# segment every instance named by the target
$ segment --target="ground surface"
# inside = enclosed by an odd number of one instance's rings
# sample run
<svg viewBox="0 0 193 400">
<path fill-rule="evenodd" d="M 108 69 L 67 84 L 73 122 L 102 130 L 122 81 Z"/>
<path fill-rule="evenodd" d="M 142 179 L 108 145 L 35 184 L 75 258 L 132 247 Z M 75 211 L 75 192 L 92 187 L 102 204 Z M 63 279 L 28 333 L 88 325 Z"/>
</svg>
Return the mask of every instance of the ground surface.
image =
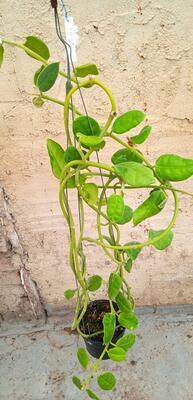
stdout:
<svg viewBox="0 0 193 400">
<path fill-rule="evenodd" d="M 171 309 L 160 309 L 154 313 L 152 309 L 139 312 L 141 327 L 138 331 L 138 340 L 136 346 L 130 351 L 126 364 L 114 364 L 109 361 L 104 361 L 102 367 L 105 371 L 112 368 L 116 372 L 118 383 L 117 390 L 110 393 L 105 393 L 101 398 L 105 400 L 193 400 L 193 306 Z M 0 400 L 83 400 L 87 397 L 71 385 L 71 378 L 73 374 L 78 374 L 80 370 L 75 353 L 78 343 L 83 343 L 77 336 L 64 334 L 64 327 L 63 318 L 51 318 L 46 321 L 15 324 L 2 323 L 0 334 Z M 65 319 L 67 326 L 70 315 L 66 315 Z M 93 387 L 99 392 L 93 382 Z"/>
</svg>

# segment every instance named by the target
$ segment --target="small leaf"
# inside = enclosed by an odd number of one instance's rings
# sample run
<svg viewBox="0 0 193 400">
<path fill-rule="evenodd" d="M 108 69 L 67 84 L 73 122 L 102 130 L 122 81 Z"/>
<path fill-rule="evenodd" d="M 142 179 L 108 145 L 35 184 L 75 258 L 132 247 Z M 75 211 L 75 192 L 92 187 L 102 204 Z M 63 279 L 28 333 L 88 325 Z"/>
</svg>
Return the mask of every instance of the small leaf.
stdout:
<svg viewBox="0 0 193 400">
<path fill-rule="evenodd" d="M 125 270 L 129 273 L 130 273 L 132 268 L 132 264 L 133 262 L 131 258 L 128 258 L 128 259 L 125 265 L 124 266 Z"/>
<path fill-rule="evenodd" d="M 109 278 L 108 295 L 111 300 L 115 298 L 118 294 L 122 285 L 122 280 L 119 274 L 115 273 L 111 273 Z"/>
<path fill-rule="evenodd" d="M 75 289 L 69 289 L 65 291 L 64 294 L 65 298 L 68 300 L 72 298 L 73 298 L 76 293 L 77 290 Z"/>
<path fill-rule="evenodd" d="M 156 249 L 160 250 L 164 250 L 172 243 L 173 237 L 174 236 L 172 231 L 169 231 L 163 238 L 152 244 Z M 164 231 L 162 230 L 157 230 L 159 231 L 154 230 L 150 230 L 149 233 L 149 238 L 150 240 L 155 238 L 161 235 Z"/>
<path fill-rule="evenodd" d="M 193 175 L 193 160 L 191 159 L 186 159 L 174 154 L 166 154 L 159 157 L 156 162 L 155 170 L 159 177 L 165 180 L 174 181 L 182 181 L 187 179 Z"/>
<path fill-rule="evenodd" d="M 103 148 L 105 144 L 105 141 L 100 137 L 92 136 L 88 136 L 81 134 L 78 133 L 77 136 L 80 141 L 81 145 L 85 147 L 86 148 L 92 148 L 94 150 L 98 150 Z"/>
<path fill-rule="evenodd" d="M 32 100 L 33 105 L 40 108 L 41 107 L 43 106 L 44 102 L 42 98 L 40 97 L 42 96 L 37 96 L 38 97 L 34 97 Z"/>
<path fill-rule="evenodd" d="M 73 384 L 80 390 L 82 390 L 83 386 L 82 382 L 81 382 L 80 378 L 76 377 L 78 376 L 73 376 L 72 379 Z"/>
<path fill-rule="evenodd" d="M 137 163 L 142 163 L 143 161 L 134 151 L 124 148 L 115 152 L 112 157 L 111 160 L 114 165 L 130 161 L 139 162 Z M 140 154 L 139 150 L 138 151 Z"/>
<path fill-rule="evenodd" d="M 28 36 L 25 41 L 24 46 L 31 50 L 43 58 L 43 59 L 48 60 L 50 56 L 49 50 L 47 46 L 42 40 L 37 37 L 33 36 Z M 36 59 L 36 57 L 35 56 L 31 56 L 26 49 L 26 53 L 31 57 Z"/>
<path fill-rule="evenodd" d="M 111 390 L 115 387 L 116 383 L 116 381 L 115 377 L 112 373 L 108 372 L 107 372 L 100 375 L 97 380 L 99 385 L 101 389 L 106 390 Z"/>
<path fill-rule="evenodd" d="M 41 71 L 37 79 L 37 85 L 40 91 L 45 92 L 52 88 L 58 76 L 59 70 L 59 62 L 54 63 L 50 64 Z"/>
<path fill-rule="evenodd" d="M 78 360 L 82 366 L 82 367 L 86 369 L 89 363 L 89 356 L 87 352 L 84 348 L 79 348 L 77 352 L 77 356 Z"/>
<path fill-rule="evenodd" d="M 92 292 L 93 292 L 97 290 L 101 287 L 102 283 L 102 278 L 98 275 L 94 275 L 90 277 L 87 282 L 87 289 Z"/>
<path fill-rule="evenodd" d="M 112 129 L 112 131 L 118 134 L 121 134 L 127 132 L 138 125 L 144 120 L 145 116 L 146 115 L 142 112 L 138 110 L 133 110 L 128 112 L 127 112 L 122 115 L 115 120 Z"/>
<path fill-rule="evenodd" d="M 125 250 L 125 251 L 128 256 L 132 261 L 136 260 L 136 259 L 141 251 L 141 248 L 133 248 L 131 249 Z M 126 243 L 125 242 L 125 246 L 133 245 L 137 245 L 141 243 L 140 242 L 134 241 Z"/>
<path fill-rule="evenodd" d="M 65 152 L 59 144 L 51 139 L 48 139 L 47 144 L 47 148 L 50 159 L 50 160 L 52 171 L 55 177 L 59 179 L 63 168 L 65 164 Z"/>
<path fill-rule="evenodd" d="M 66 151 L 65 154 L 65 160 L 66 164 L 72 161 L 77 160 L 81 160 L 81 156 L 77 149 L 73 146 L 69 146 Z M 76 166 L 73 167 L 76 168 Z"/>
<path fill-rule="evenodd" d="M 34 85 L 37 86 L 37 81 L 40 74 L 45 68 L 45 66 L 43 65 L 35 72 L 34 77 Z"/>
<path fill-rule="evenodd" d="M 78 66 L 75 69 L 75 70 L 77 77 L 83 78 L 89 75 L 98 75 L 99 73 L 99 72 L 96 65 L 94 64 L 86 64 Z"/>
<path fill-rule="evenodd" d="M 147 139 L 151 132 L 152 127 L 149 125 L 148 125 L 143 128 L 142 129 L 138 135 L 134 136 L 133 136 L 130 138 L 133 143 L 137 144 L 141 144 Z"/>
<path fill-rule="evenodd" d="M 103 342 L 105 345 L 111 342 L 112 339 L 114 335 L 116 324 L 116 318 L 115 314 L 107 313 L 106 313 L 103 318 L 103 325 L 104 331 Z"/>
<path fill-rule="evenodd" d="M 156 215 L 161 212 L 164 207 L 166 203 L 167 198 L 165 194 L 162 190 L 158 189 L 159 190 L 156 189 L 151 192 L 149 197 L 134 211 L 133 216 L 133 222 L 135 226 L 137 225 L 144 220 L 151 217 Z"/>
<path fill-rule="evenodd" d="M 137 316 L 132 313 L 121 313 L 118 318 L 120 325 L 130 330 L 133 330 L 137 328 L 138 326 L 138 320 Z"/>
<path fill-rule="evenodd" d="M 107 215 L 111 222 L 118 222 L 123 217 L 124 211 L 124 202 L 123 197 L 119 195 L 114 194 L 110 196 L 107 201 Z"/>
<path fill-rule="evenodd" d="M 127 313 L 131 311 L 132 309 L 131 305 L 129 301 L 124 295 L 122 292 L 118 292 L 120 293 L 116 296 L 116 302 L 118 306 L 121 311 Z"/>
<path fill-rule="evenodd" d="M 116 362 L 120 362 L 125 361 L 126 355 L 126 353 L 124 349 L 120 347 L 115 347 L 113 348 L 109 350 L 108 349 L 108 354 L 110 359 Z"/>
<path fill-rule="evenodd" d="M 123 349 L 127 352 L 129 349 L 130 348 L 135 344 L 136 339 L 136 335 L 132 333 L 128 334 L 126 334 L 126 335 L 119 339 L 118 340 L 116 343 L 117 346 L 122 348 Z"/>
<path fill-rule="evenodd" d="M 130 207 L 126 205 L 125 207 L 124 205 L 124 211 L 122 216 L 117 222 L 117 224 L 122 224 L 120 225 L 128 223 L 130 220 L 131 222 L 131 220 L 133 216 L 133 211 Z"/>
<path fill-rule="evenodd" d="M 94 119 L 90 117 L 84 116 L 80 116 L 73 121 L 73 131 L 75 136 L 77 136 L 78 133 L 81 133 L 86 136 L 100 136 L 101 130 L 99 125 L 97 121 Z"/>
<path fill-rule="evenodd" d="M 154 177 L 153 173 L 151 169 L 141 164 L 134 162 L 123 162 L 125 163 L 121 163 L 114 166 L 114 169 L 117 175 L 122 178 L 124 182 L 132 186 L 137 186 L 135 187 L 149 185 L 154 182 Z"/>
<path fill-rule="evenodd" d="M 83 187 L 82 191 L 82 195 L 85 200 L 90 204 L 93 205 L 97 203 L 98 197 L 98 188 L 96 184 L 92 183 L 86 183 Z"/>
<path fill-rule="evenodd" d="M 2 44 L 0 44 L 0 69 L 1 67 L 3 62 L 4 56 L 4 48 Z"/>
<path fill-rule="evenodd" d="M 91 390 L 90 389 L 86 389 L 86 391 L 89 397 L 94 400 L 100 400 L 98 396 Z"/>
</svg>

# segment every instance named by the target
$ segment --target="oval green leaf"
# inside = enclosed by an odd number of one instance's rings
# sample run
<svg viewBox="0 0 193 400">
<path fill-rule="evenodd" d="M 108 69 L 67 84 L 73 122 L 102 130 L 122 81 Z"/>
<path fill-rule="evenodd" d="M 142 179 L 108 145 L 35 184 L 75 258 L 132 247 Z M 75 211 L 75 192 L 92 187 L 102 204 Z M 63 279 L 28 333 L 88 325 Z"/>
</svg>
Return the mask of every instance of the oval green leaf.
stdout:
<svg viewBox="0 0 193 400">
<path fill-rule="evenodd" d="M 86 64 L 78 66 L 75 68 L 75 72 L 77 77 L 83 78 L 89 75 L 98 75 L 99 73 L 98 69 L 96 65 L 92 63 L 88 64 Z"/>
<path fill-rule="evenodd" d="M 94 400 L 100 400 L 100 399 L 92 390 L 88 389 L 86 389 L 86 391 L 89 397 Z"/>
<path fill-rule="evenodd" d="M 124 205 L 124 211 L 122 217 L 117 221 L 117 225 L 118 224 L 122 225 L 128 223 L 130 220 L 131 222 L 131 220 L 133 216 L 133 211 L 130 207 L 126 205 L 125 207 Z"/>
<path fill-rule="evenodd" d="M 3 62 L 4 56 L 4 49 L 3 45 L 0 44 L 0 67 L 1 67 Z"/>
<path fill-rule="evenodd" d="M 124 265 L 125 270 L 129 273 L 131 272 L 132 268 L 132 264 L 133 262 L 131 258 L 128 258 L 128 259 Z"/>
<path fill-rule="evenodd" d="M 172 231 L 170 231 L 161 239 L 160 239 L 156 242 L 152 244 L 157 250 L 164 250 L 171 245 L 173 239 L 173 235 L 174 236 Z M 165 230 L 150 230 L 149 233 L 149 238 L 150 240 L 155 238 L 161 235 L 164 231 Z"/>
<path fill-rule="evenodd" d="M 104 332 L 103 339 L 103 343 L 106 345 L 111 342 L 112 339 L 114 335 L 116 324 L 116 318 L 115 314 L 107 313 L 106 313 L 103 318 L 103 326 Z"/>
<path fill-rule="evenodd" d="M 73 146 L 69 146 L 66 151 L 65 154 L 65 160 L 66 164 L 72 161 L 77 160 L 81 160 L 81 156 L 78 150 Z M 73 167 L 76 168 L 76 166 Z"/>
<path fill-rule="evenodd" d="M 59 179 L 63 168 L 65 164 L 65 152 L 59 144 L 51 139 L 48 139 L 47 142 L 47 148 L 50 159 L 50 160 L 52 171 L 55 177 Z"/>
<path fill-rule="evenodd" d="M 123 349 L 127 352 L 129 349 L 130 348 L 135 344 L 136 339 L 136 335 L 132 333 L 128 334 L 127 334 L 118 340 L 116 343 L 117 346 L 122 348 Z"/>
<path fill-rule="evenodd" d="M 122 219 L 124 212 L 124 202 L 123 197 L 119 195 L 113 194 L 107 200 L 107 215 L 111 222 L 117 222 Z"/>
<path fill-rule="evenodd" d="M 115 387 L 116 383 L 116 379 L 114 375 L 112 373 L 108 372 L 107 372 L 100 375 L 97 380 L 98 382 L 99 387 L 104 390 L 111 390 Z"/>
<path fill-rule="evenodd" d="M 86 369 L 89 363 L 89 356 L 87 352 L 84 348 L 79 348 L 77 352 L 77 356 L 78 360 L 82 366 L 82 367 Z"/>
<path fill-rule="evenodd" d="M 85 200 L 87 202 L 92 205 L 96 204 L 98 199 L 98 188 L 96 184 L 92 183 L 86 183 L 83 187 L 82 192 L 82 196 Z"/>
<path fill-rule="evenodd" d="M 93 292 L 97 290 L 101 287 L 102 283 L 102 278 L 98 275 L 94 275 L 90 277 L 87 282 L 87 289 L 92 292 Z"/>
<path fill-rule="evenodd" d="M 37 86 L 37 81 L 40 74 L 45 68 L 45 66 L 43 65 L 35 72 L 34 77 L 34 85 Z"/>
<path fill-rule="evenodd" d="M 94 136 L 88 136 L 81 134 L 78 133 L 77 136 L 80 141 L 81 145 L 86 148 L 92 148 L 94 150 L 98 150 L 103 148 L 105 144 L 105 140 L 104 142 L 103 138 Z"/>
<path fill-rule="evenodd" d="M 121 311 L 126 313 L 131 312 L 132 308 L 131 304 L 127 298 L 126 298 L 122 292 L 118 292 L 120 293 L 116 296 L 116 302 L 118 306 Z"/>
<path fill-rule="evenodd" d="M 134 162 L 123 162 L 125 163 L 121 163 L 114 166 L 114 169 L 117 175 L 126 183 L 132 186 L 137 186 L 135 187 L 149 185 L 154 182 L 154 178 L 153 171 L 149 168 L 141 164 Z"/>
<path fill-rule="evenodd" d="M 118 318 L 120 325 L 130 330 L 133 330 L 137 328 L 138 326 L 138 320 L 137 316 L 132 313 L 121 313 Z"/>
<path fill-rule="evenodd" d="M 80 390 L 82 390 L 83 386 L 82 382 L 81 382 L 80 378 L 76 377 L 78 376 L 73 376 L 72 379 L 73 384 Z"/>
<path fill-rule="evenodd" d="M 50 56 L 49 50 L 47 46 L 42 40 L 37 37 L 33 36 L 28 36 L 25 41 L 24 46 L 43 58 L 43 59 L 48 60 Z M 26 49 L 26 52 L 29 56 L 33 58 L 38 59 L 38 58 L 29 54 Z"/>
<path fill-rule="evenodd" d="M 141 249 L 139 248 L 130 248 L 132 249 L 125 250 L 125 251 L 128 256 L 132 261 L 136 260 L 136 259 L 140 253 L 141 251 Z M 125 243 L 125 246 L 133 245 L 137 245 L 141 243 L 140 242 L 134 241 L 130 242 Z"/>
<path fill-rule="evenodd" d="M 64 292 L 64 297 L 68 300 L 72 298 L 73 298 L 76 293 L 77 290 L 75 289 L 69 289 Z"/>
<path fill-rule="evenodd" d="M 77 133 L 81 133 L 86 136 L 100 136 L 101 130 L 99 125 L 97 121 L 94 119 L 90 117 L 84 116 L 80 116 L 73 121 L 73 131 L 75 136 L 77 137 Z"/>
<path fill-rule="evenodd" d="M 155 169 L 156 173 L 160 176 L 159 177 L 165 180 L 174 181 L 182 181 L 187 179 L 193 175 L 193 160 L 191 159 L 186 159 L 174 154 L 166 154 L 159 157 L 156 162 Z"/>
<path fill-rule="evenodd" d="M 120 362 L 125 361 L 126 355 L 126 353 L 124 349 L 120 347 L 117 347 L 117 346 L 113 348 L 109 350 L 108 349 L 108 354 L 110 359 L 116 362 Z"/>
<path fill-rule="evenodd" d="M 139 162 L 137 163 L 142 163 L 143 161 L 134 151 L 124 148 L 115 152 L 112 157 L 111 160 L 114 165 L 130 161 Z M 138 152 L 140 153 L 139 150 Z"/>
<path fill-rule="evenodd" d="M 143 128 L 142 129 L 138 135 L 133 136 L 130 138 L 133 143 L 137 144 L 141 144 L 147 139 L 151 132 L 152 128 L 150 125 L 148 125 Z"/>
<path fill-rule="evenodd" d="M 115 120 L 112 129 L 112 131 L 118 134 L 121 134 L 127 132 L 138 125 L 144 120 L 145 116 L 145 114 L 141 111 L 137 110 L 133 110 L 128 112 L 127 112 L 122 115 Z"/>
<path fill-rule="evenodd" d="M 156 215 L 161 212 L 165 205 L 167 200 L 166 194 L 161 190 L 160 189 L 156 189 L 151 192 L 149 197 L 134 211 L 133 216 L 133 222 L 135 226 L 137 225 L 144 220 L 151 217 Z"/>
<path fill-rule="evenodd" d="M 109 279 L 108 291 L 108 295 L 111 300 L 115 298 L 118 294 L 122 285 L 122 279 L 119 274 L 115 273 L 111 273 Z"/>
<path fill-rule="evenodd" d="M 37 79 L 37 85 L 40 91 L 45 92 L 51 89 L 53 86 L 58 76 L 59 72 L 59 62 L 54 63 L 50 64 L 41 71 Z"/>
</svg>

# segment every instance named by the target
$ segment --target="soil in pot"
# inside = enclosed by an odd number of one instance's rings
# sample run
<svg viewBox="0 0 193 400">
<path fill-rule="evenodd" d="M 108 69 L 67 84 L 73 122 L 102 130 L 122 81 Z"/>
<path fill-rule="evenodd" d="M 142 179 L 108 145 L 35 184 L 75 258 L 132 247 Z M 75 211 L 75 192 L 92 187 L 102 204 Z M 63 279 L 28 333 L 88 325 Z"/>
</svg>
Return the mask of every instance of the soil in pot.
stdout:
<svg viewBox="0 0 193 400">
<path fill-rule="evenodd" d="M 89 303 L 87 310 L 83 318 L 80 323 L 80 328 L 83 333 L 87 335 L 91 335 L 96 332 L 103 331 L 103 325 L 102 321 L 103 321 L 104 314 L 110 312 L 110 305 L 108 300 L 96 300 Z M 87 339 L 84 338 L 87 349 L 90 354 L 95 358 L 99 358 L 101 354 L 104 349 L 103 338 L 103 333 L 100 334 Z M 112 340 L 113 343 L 116 343 L 117 340 L 124 335 L 125 328 L 121 327 L 118 327 L 115 332 L 115 334 Z M 116 311 L 118 310 L 117 304 L 113 302 L 113 305 Z M 102 359 L 109 359 L 107 352 Z M 119 324 L 117 318 L 116 323 L 117 327 Z"/>
</svg>

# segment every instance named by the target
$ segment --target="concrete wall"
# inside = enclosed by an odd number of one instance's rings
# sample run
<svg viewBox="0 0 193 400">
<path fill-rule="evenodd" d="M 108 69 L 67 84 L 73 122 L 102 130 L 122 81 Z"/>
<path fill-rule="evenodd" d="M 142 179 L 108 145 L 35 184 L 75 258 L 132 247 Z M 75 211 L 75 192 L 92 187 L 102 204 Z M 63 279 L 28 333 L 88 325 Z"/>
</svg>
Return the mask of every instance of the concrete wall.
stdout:
<svg viewBox="0 0 193 400">
<path fill-rule="evenodd" d="M 160 153 L 169 152 L 179 153 L 186 157 L 193 158 L 193 27 L 192 23 L 193 11 L 192 0 L 130 1 L 125 0 L 87 1 L 68 0 L 67 5 L 79 29 L 78 63 L 96 62 L 101 71 L 101 78 L 110 85 L 116 98 L 119 102 L 119 113 L 135 107 L 147 111 L 148 123 L 153 125 L 152 139 L 142 146 L 153 162 Z M 1 158 L 1 184 L 7 200 L 22 251 L 19 262 L 12 268 L 10 259 L 15 255 L 14 247 L 6 248 L 7 238 L 5 236 L 0 257 L 1 263 L 1 299 L 0 312 L 4 318 L 14 311 L 17 316 L 21 310 L 20 304 L 25 288 L 17 273 L 22 267 L 29 272 L 28 277 L 34 285 L 30 292 L 25 290 L 29 304 L 25 307 L 27 316 L 31 306 L 39 313 L 42 303 L 49 308 L 65 307 L 63 296 L 64 289 L 74 285 L 73 278 L 68 267 L 68 232 L 58 205 L 58 182 L 51 176 L 45 141 L 49 136 L 64 144 L 62 111 L 59 106 L 46 104 L 42 110 L 32 106 L 30 93 L 36 92 L 32 82 L 34 72 L 37 68 L 37 62 L 29 58 L 19 50 L 6 47 L 5 60 L 0 76 L 1 130 L 0 142 Z M 175 228 L 175 237 L 172 247 L 163 253 L 156 253 L 152 248 L 144 249 L 129 280 L 139 305 L 147 305 L 192 303 L 193 269 L 193 201 L 180 195 L 181 204 L 179 218 Z M 18 40 L 32 34 L 42 37 L 50 47 L 53 59 L 60 60 L 65 64 L 65 58 L 63 49 L 56 39 L 53 14 L 48 1 L 30 2 L 26 0 L 1 0 L 0 15 L 1 36 Z M 108 105 L 105 97 L 98 91 L 89 90 L 85 95 L 90 114 L 103 122 L 108 114 Z M 144 240 L 148 227 L 161 228 L 166 226 L 172 206 L 170 202 L 163 214 L 141 225 L 140 231 L 123 231 L 124 239 L 128 240 L 133 239 Z M 92 246 L 87 246 L 89 272 L 103 274 L 105 278 L 112 267 L 101 250 L 97 250 Z M 52 93 L 60 99 L 64 98 L 64 82 L 60 79 Z M 93 233 L 96 222 L 92 212 L 88 210 L 86 221 L 88 231 Z M 137 205 L 148 193 L 143 191 L 138 195 L 131 194 L 130 203 Z M 100 158 L 105 160 L 117 147 L 109 143 L 106 154 Z M 192 189 L 192 180 L 180 186 Z M 37 290 L 34 301 L 34 286 Z M 76 203 L 72 193 L 72 204 Z"/>
</svg>

